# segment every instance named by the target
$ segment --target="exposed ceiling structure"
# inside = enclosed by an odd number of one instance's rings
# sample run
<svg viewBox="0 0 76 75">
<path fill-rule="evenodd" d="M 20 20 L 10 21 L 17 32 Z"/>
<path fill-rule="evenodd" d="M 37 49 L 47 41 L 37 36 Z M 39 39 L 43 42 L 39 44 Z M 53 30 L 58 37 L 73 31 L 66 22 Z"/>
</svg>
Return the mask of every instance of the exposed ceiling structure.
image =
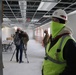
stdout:
<svg viewBox="0 0 76 75">
<path fill-rule="evenodd" d="M 65 10 L 67 13 L 67 14 L 75 10 L 76 10 L 76 0 L 3 0 L 4 9 L 3 10 L 3 16 L 5 24 L 6 23 L 7 23 L 11 24 L 9 23 L 14 24 L 22 24 L 26 26 L 32 24 L 37 27 L 42 25 L 50 21 L 51 21 L 51 16 L 52 14 L 55 10 L 60 8 Z M 41 6 L 42 3 L 42 8 Z"/>
</svg>

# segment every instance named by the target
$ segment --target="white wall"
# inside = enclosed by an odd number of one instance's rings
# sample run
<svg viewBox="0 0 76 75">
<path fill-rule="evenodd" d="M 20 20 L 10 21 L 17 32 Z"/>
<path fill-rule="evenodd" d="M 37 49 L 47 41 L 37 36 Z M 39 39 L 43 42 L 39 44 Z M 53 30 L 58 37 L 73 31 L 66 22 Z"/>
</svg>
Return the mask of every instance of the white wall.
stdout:
<svg viewBox="0 0 76 75">
<path fill-rule="evenodd" d="M 31 29 L 27 29 L 29 30 L 23 30 L 28 34 L 29 38 L 29 39 L 33 39 L 33 30 Z"/>
<path fill-rule="evenodd" d="M 68 26 L 72 29 L 74 38 L 76 39 L 76 13 L 73 14 L 69 15 L 68 14 L 68 19 L 67 26 Z"/>
<path fill-rule="evenodd" d="M 12 36 L 10 35 L 15 33 L 15 30 L 13 28 L 5 27 L 3 28 L 2 29 L 2 42 L 4 39 L 5 41 L 7 37 L 11 37 Z"/>
</svg>

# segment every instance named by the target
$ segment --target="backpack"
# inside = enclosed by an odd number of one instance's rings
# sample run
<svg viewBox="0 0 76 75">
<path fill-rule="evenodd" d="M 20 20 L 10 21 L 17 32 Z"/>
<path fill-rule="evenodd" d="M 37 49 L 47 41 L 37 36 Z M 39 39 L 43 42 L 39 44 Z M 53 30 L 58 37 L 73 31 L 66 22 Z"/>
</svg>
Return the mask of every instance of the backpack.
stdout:
<svg viewBox="0 0 76 75">
<path fill-rule="evenodd" d="M 17 46 L 20 45 L 20 41 L 19 34 L 15 34 L 14 39 L 15 46 L 16 44 Z"/>
</svg>

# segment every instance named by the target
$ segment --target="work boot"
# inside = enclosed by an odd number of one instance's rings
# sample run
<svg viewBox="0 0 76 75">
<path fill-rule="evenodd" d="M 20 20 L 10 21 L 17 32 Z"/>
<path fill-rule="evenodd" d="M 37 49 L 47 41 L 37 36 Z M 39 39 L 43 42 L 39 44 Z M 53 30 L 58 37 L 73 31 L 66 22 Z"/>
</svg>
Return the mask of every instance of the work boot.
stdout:
<svg viewBox="0 0 76 75">
<path fill-rule="evenodd" d="M 19 63 L 24 63 L 24 61 L 19 61 Z"/>
</svg>

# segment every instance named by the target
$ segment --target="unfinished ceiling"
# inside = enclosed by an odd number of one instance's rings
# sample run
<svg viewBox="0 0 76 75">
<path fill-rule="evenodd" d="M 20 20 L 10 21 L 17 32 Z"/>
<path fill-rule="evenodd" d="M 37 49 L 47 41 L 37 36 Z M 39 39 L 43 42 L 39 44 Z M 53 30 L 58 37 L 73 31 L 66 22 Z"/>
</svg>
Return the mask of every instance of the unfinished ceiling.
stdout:
<svg viewBox="0 0 76 75">
<path fill-rule="evenodd" d="M 42 25 L 50 21 L 51 21 L 51 16 L 52 14 L 55 10 L 60 8 L 65 10 L 67 13 L 67 14 L 75 10 L 76 10 L 76 0 L 3 0 L 4 9 L 3 10 L 3 17 L 4 19 L 8 18 L 9 20 L 10 22 L 8 23 L 15 24 L 19 24 L 17 23 L 21 24 L 20 23 L 25 25 L 27 24 L 30 25 L 28 24 L 33 24 L 37 27 Z M 48 3 L 46 2 L 51 3 L 55 3 L 53 5 L 55 6 L 48 8 L 50 9 L 45 10 L 45 8 L 41 10 L 38 9 L 39 6 L 41 2 L 45 2 Z M 6 23 L 8 20 L 4 20 Z M 47 3 L 47 5 L 45 7 L 49 5 Z"/>
</svg>

